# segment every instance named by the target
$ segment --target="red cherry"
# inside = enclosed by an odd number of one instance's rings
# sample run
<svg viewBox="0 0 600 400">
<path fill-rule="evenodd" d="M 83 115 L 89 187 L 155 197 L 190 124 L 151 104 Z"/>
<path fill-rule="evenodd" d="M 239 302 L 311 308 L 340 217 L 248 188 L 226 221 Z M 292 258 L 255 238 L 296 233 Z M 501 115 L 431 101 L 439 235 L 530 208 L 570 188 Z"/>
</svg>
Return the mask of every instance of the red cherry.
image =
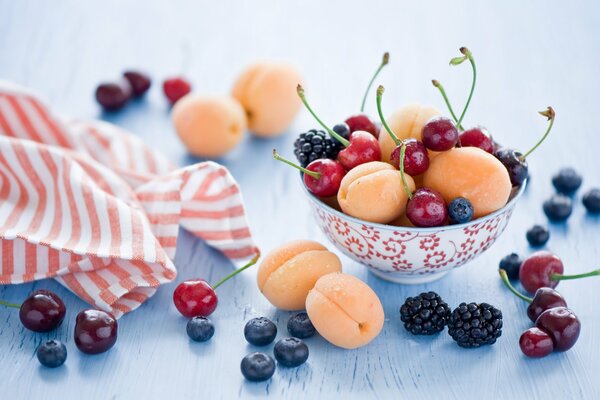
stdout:
<svg viewBox="0 0 600 400">
<path fill-rule="evenodd" d="M 106 111 L 115 111 L 121 109 L 130 99 L 132 95 L 132 90 L 131 86 L 127 80 L 123 79 L 122 81 L 111 83 L 103 83 L 98 86 L 95 93 L 96 100 Z"/>
<path fill-rule="evenodd" d="M 540 315 L 536 321 L 536 327 L 548 333 L 552 339 L 554 346 L 554 350 L 559 351 L 565 351 L 571 348 L 576 342 L 580 334 L 581 324 L 575 313 L 571 310 L 565 307 L 555 307 L 545 311 Z"/>
<path fill-rule="evenodd" d="M 139 71 L 127 71 L 122 75 L 127 79 L 131 86 L 135 97 L 139 97 L 147 92 L 151 85 L 151 81 L 150 77 L 146 74 Z"/>
<path fill-rule="evenodd" d="M 163 82 L 163 90 L 165 95 L 168 99 L 171 104 L 175 104 L 179 99 L 191 92 L 191 86 L 188 81 L 181 77 L 175 77 L 167 79 Z"/>
<path fill-rule="evenodd" d="M 381 150 L 379 146 L 379 143 L 375 137 L 368 132 L 360 131 L 356 131 L 351 134 L 349 143 L 347 147 L 339 152 L 337 159 L 346 170 L 350 170 L 355 167 L 362 164 L 375 161 L 381 161 Z"/>
<path fill-rule="evenodd" d="M 408 202 L 406 212 L 408 218 L 416 227 L 433 227 L 445 225 L 448 216 L 447 212 L 447 208 L 443 198 L 439 192 L 428 188 L 419 188 L 414 193 Z"/>
<path fill-rule="evenodd" d="M 554 349 L 554 345 L 552 339 L 548 333 L 535 327 L 533 327 L 525 331 L 520 337 L 519 344 L 522 351 L 526 356 L 533 358 L 540 358 L 549 355 Z"/>
<path fill-rule="evenodd" d="M 558 280 L 551 280 L 552 274 L 561 274 L 564 270 L 563 264 L 560 258 L 556 255 L 547 251 L 539 251 L 532 254 L 524 260 L 519 273 L 519 278 L 523 286 L 528 292 L 533 293 L 538 289 L 544 287 L 554 288 L 558 285 Z"/>
<path fill-rule="evenodd" d="M 433 151 L 446 151 L 456 146 L 458 139 L 458 131 L 452 120 L 445 117 L 438 116 L 431 119 L 423 126 L 422 133 L 422 140 L 424 145 L 429 149 Z"/>
<path fill-rule="evenodd" d="M 58 295 L 48 290 L 36 290 L 27 297 L 20 307 L 19 316 L 23 326 L 30 330 L 37 332 L 48 332 L 60 326 L 64 319 L 66 312 L 66 306 Z"/>
<path fill-rule="evenodd" d="M 305 168 L 304 168 L 280 156 L 274 148 L 273 153 L 274 158 L 303 172 L 303 178 L 305 185 L 310 192 L 320 197 L 328 197 L 336 195 L 339 189 L 342 180 L 346 172 L 339 162 L 329 159 L 318 159 L 312 162 Z"/>
<path fill-rule="evenodd" d="M 405 145 L 404 172 L 412 176 L 420 175 L 428 169 L 429 165 L 429 157 L 428 152 L 423 143 L 414 139 L 409 139 L 404 141 Z M 399 165 L 402 145 L 400 145 L 395 147 L 391 155 L 391 164 L 399 169 Z"/>
<path fill-rule="evenodd" d="M 351 133 L 358 131 L 365 131 L 371 134 L 378 139 L 379 130 L 375 122 L 371 120 L 371 118 L 363 113 L 361 113 L 351 116 L 344 121 L 349 127 Z"/>
<path fill-rule="evenodd" d="M 534 322 L 536 321 L 540 314 L 549 309 L 557 307 L 567 307 L 566 301 L 562 295 L 553 289 L 546 287 L 544 287 L 537 290 L 530 304 L 527 309 L 527 316 Z"/>
<path fill-rule="evenodd" d="M 477 147 L 489 153 L 493 154 L 495 150 L 494 142 L 491 136 L 486 128 L 480 126 L 463 131 L 459 136 L 459 140 L 462 147 Z"/>
<path fill-rule="evenodd" d="M 77 315 L 74 333 L 75 343 L 79 350 L 87 354 L 97 354 L 102 353 L 113 347 L 117 340 L 118 326 L 116 319 L 112 315 L 100 310 L 90 309 L 81 312 Z"/>
<path fill-rule="evenodd" d="M 186 317 L 190 318 L 198 316 L 202 316 L 206 317 L 213 313 L 217 306 L 218 300 L 216 293 L 206 280 L 202 279 L 194 279 L 182 282 L 178 285 L 173 294 L 173 300 L 176 307 L 179 312 Z"/>
</svg>

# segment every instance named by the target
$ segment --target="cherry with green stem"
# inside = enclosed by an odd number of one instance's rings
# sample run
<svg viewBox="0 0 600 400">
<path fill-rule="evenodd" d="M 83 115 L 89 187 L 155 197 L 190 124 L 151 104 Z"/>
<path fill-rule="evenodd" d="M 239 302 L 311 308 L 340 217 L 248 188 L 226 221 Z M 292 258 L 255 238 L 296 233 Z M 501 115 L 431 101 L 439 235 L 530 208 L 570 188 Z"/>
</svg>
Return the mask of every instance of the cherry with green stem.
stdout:
<svg viewBox="0 0 600 400">
<path fill-rule="evenodd" d="M 339 162 L 328 159 L 318 159 L 310 163 L 304 168 L 280 156 L 274 148 L 273 150 L 273 156 L 276 160 L 280 161 L 297 169 L 303 173 L 303 180 L 306 187 L 309 191 L 319 197 L 328 197 L 336 195 L 339 189 L 342 180 L 346 172 Z"/>
<path fill-rule="evenodd" d="M 387 51 L 383 56 L 380 64 L 369 82 L 363 97 L 359 114 L 353 115 L 346 119 L 345 122 L 348 126 L 351 134 L 356 131 L 365 131 L 370 133 L 376 137 L 378 137 L 379 131 L 378 127 L 370 117 L 364 113 L 367 98 L 371 88 L 375 80 L 381 71 L 389 62 L 389 54 Z"/>
<path fill-rule="evenodd" d="M 523 154 L 513 149 L 507 148 L 502 148 L 496 151 L 494 154 L 505 167 L 507 168 L 511 182 L 515 186 L 522 184 L 524 180 L 528 177 L 528 164 L 526 158 L 544 142 L 552 129 L 555 118 L 555 112 L 552 107 L 548 106 L 546 110 L 538 112 L 539 114 L 547 118 L 549 122 L 548 126 L 544 134 L 541 138 L 530 150 Z"/>
<path fill-rule="evenodd" d="M 66 314 L 66 308 L 61 298 L 53 292 L 46 290 L 36 290 L 25 299 L 21 305 L 0 300 L 0 305 L 12 308 L 18 308 L 20 321 L 28 329 L 37 332 L 48 332 L 60 326 L 63 321 Z"/>
<path fill-rule="evenodd" d="M 350 170 L 358 165 L 374 161 L 381 161 L 381 151 L 377 139 L 370 133 L 363 131 L 356 131 L 351 134 L 348 140 L 341 136 L 326 125 L 316 114 L 312 109 L 306 99 L 303 87 L 298 84 L 297 89 L 298 96 L 309 112 L 315 119 L 331 136 L 342 144 L 345 148 L 338 153 L 337 160 L 346 170 Z"/>
<path fill-rule="evenodd" d="M 400 160 L 402 151 L 404 151 L 403 166 L 404 172 L 414 176 L 424 173 L 429 168 L 429 156 L 426 148 L 423 143 L 414 139 L 410 139 L 400 140 L 395 134 L 387 123 L 383 115 L 381 103 L 383 94 L 385 90 L 383 86 L 380 85 L 377 90 L 377 108 L 379 116 L 384 127 L 396 145 L 390 156 L 391 164 L 400 169 Z"/>
</svg>

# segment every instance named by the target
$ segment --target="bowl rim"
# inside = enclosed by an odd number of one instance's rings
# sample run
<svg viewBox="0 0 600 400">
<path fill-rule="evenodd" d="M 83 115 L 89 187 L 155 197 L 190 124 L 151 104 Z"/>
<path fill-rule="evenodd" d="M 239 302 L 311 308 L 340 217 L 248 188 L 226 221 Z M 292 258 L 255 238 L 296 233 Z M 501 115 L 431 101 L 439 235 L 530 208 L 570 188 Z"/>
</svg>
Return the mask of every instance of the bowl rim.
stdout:
<svg viewBox="0 0 600 400">
<path fill-rule="evenodd" d="M 478 218 L 465 223 L 452 225 L 447 225 L 435 227 L 407 227 L 383 224 L 366 221 L 353 217 L 335 209 L 321 200 L 307 189 L 303 182 L 302 173 L 301 176 L 301 186 L 312 202 L 318 207 L 324 208 L 329 212 L 343 219 L 351 221 L 358 224 L 366 225 L 385 230 L 400 230 L 410 232 L 435 232 L 448 231 L 468 227 L 488 220 L 502 214 L 516 205 L 517 200 L 521 197 L 524 192 L 528 182 L 528 177 L 522 182 L 517 191 L 507 203 L 501 208 L 483 217 Z"/>
</svg>

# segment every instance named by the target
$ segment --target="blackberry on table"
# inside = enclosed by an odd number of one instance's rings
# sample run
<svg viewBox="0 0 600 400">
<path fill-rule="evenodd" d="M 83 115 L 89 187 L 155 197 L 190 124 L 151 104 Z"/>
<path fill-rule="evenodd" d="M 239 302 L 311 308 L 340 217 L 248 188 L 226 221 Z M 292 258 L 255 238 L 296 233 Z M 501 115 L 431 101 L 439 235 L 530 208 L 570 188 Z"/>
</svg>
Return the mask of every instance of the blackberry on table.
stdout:
<svg viewBox="0 0 600 400">
<path fill-rule="evenodd" d="M 431 335 L 442 331 L 447 323 L 450 314 L 450 310 L 448 306 L 436 292 L 424 292 L 415 297 L 408 297 L 400 309 L 401 320 L 408 331 L 415 335 Z"/>
<path fill-rule="evenodd" d="M 335 159 L 343 146 L 339 142 L 332 138 L 323 131 L 312 129 L 307 132 L 301 133 L 294 143 L 294 152 L 301 166 L 305 167 L 313 161 L 324 158 Z"/>
<path fill-rule="evenodd" d="M 481 346 L 494 344 L 502 333 L 502 312 L 490 304 L 484 303 L 478 304 L 473 302 L 468 304 L 463 302 L 457 308 L 453 310 L 448 322 L 448 332 L 458 345 L 464 348 L 476 348 Z"/>
</svg>

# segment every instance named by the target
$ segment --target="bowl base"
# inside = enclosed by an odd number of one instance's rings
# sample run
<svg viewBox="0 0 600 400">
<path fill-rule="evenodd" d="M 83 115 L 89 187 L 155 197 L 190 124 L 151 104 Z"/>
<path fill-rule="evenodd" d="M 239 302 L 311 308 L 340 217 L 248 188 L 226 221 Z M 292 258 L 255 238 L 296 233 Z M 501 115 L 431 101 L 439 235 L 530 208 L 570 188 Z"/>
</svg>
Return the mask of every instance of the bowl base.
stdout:
<svg viewBox="0 0 600 400">
<path fill-rule="evenodd" d="M 446 275 L 450 271 L 439 272 L 434 274 L 418 275 L 409 275 L 401 273 L 397 273 L 393 272 L 388 273 L 370 269 L 370 272 L 382 279 L 388 281 L 401 284 L 413 285 L 427 283 L 435 281 L 441 278 Z"/>
</svg>

